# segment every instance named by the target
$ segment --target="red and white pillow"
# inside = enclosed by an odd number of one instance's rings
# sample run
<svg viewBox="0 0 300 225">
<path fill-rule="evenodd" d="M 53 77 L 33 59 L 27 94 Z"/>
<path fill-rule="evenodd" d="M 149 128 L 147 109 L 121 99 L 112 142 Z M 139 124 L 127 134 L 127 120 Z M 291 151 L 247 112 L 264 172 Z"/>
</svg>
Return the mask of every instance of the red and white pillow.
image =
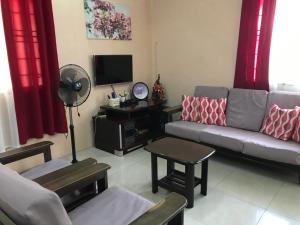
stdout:
<svg viewBox="0 0 300 225">
<path fill-rule="evenodd" d="M 285 141 L 291 139 L 300 111 L 295 108 L 296 109 L 281 109 L 278 105 L 274 104 L 271 108 L 268 114 L 263 123 L 263 125 L 260 131 L 261 132 L 263 133 Z"/>
<path fill-rule="evenodd" d="M 202 114 L 203 109 L 207 108 L 209 105 L 209 99 L 206 97 L 198 97 L 188 96 L 184 95 L 182 99 L 182 108 L 181 119 L 185 121 L 188 121 L 197 122 L 200 120 L 200 116 L 204 116 Z"/>
<path fill-rule="evenodd" d="M 295 126 L 294 132 L 292 138 L 292 140 L 300 143 L 300 108 L 298 105 L 296 108 L 296 110 L 298 110 L 299 111 L 299 115 Z"/>
<path fill-rule="evenodd" d="M 210 99 L 207 97 L 199 97 L 199 102 L 200 102 L 197 110 L 199 114 L 199 118 L 197 122 L 200 123 L 206 123 L 206 120 L 207 122 L 209 116 L 208 109 L 208 108 L 210 104 Z"/>
<path fill-rule="evenodd" d="M 198 109 L 200 103 L 198 99 L 198 97 L 193 97 L 192 101 L 191 102 L 190 120 L 190 121 L 195 122 L 197 122 L 199 120 L 199 116 Z"/>
<path fill-rule="evenodd" d="M 225 111 L 227 102 L 227 98 L 220 98 L 216 99 L 208 99 L 208 103 L 205 99 L 205 103 L 203 108 L 199 109 L 200 113 L 200 120 L 197 122 L 200 123 L 212 125 L 225 126 L 226 126 L 226 120 Z"/>
<path fill-rule="evenodd" d="M 191 119 L 191 118 L 190 114 L 192 109 L 191 104 L 195 97 L 191 96 L 183 95 L 182 98 L 182 106 L 181 119 L 184 121 L 190 121 Z"/>
<path fill-rule="evenodd" d="M 226 120 L 225 111 L 227 102 L 227 98 L 210 99 L 209 97 L 198 97 L 188 96 L 184 95 L 182 98 L 182 106 L 181 119 L 184 121 L 189 121 L 201 123 L 205 124 L 222 126 L 226 126 Z"/>
</svg>

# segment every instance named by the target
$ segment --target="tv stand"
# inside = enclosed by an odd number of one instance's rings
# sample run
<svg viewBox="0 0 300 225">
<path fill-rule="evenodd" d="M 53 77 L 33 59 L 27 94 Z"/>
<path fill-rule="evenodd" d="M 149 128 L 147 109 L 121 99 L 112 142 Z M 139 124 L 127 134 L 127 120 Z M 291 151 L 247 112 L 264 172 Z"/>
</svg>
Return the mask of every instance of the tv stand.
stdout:
<svg viewBox="0 0 300 225">
<path fill-rule="evenodd" d="M 95 141 L 95 147 L 102 150 L 109 152 L 116 155 L 121 156 L 130 152 L 147 144 L 149 140 L 152 140 L 158 138 L 163 135 L 164 123 L 164 119 L 162 116 L 162 110 L 167 100 L 152 101 L 154 100 L 148 100 L 146 101 L 139 101 L 133 104 L 121 107 L 101 106 L 100 109 L 102 110 L 101 115 L 94 117 Z"/>
</svg>

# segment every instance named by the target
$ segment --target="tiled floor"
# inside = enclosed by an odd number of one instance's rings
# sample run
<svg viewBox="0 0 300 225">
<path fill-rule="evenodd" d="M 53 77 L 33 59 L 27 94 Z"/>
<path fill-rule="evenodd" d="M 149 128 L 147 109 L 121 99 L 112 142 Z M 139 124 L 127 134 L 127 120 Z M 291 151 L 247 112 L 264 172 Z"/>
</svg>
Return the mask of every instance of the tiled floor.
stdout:
<svg viewBox="0 0 300 225">
<path fill-rule="evenodd" d="M 185 224 L 188 225 L 288 225 L 300 225 L 300 185 L 297 184 L 297 175 L 291 172 L 267 167 L 244 161 L 239 161 L 218 156 L 214 156 L 209 162 L 208 189 L 208 195 L 205 197 L 200 195 L 200 187 L 195 187 L 195 202 L 194 209 L 185 209 Z M 78 158 L 83 159 L 88 157 L 92 157 L 98 160 L 98 162 L 104 162 L 112 166 L 108 174 L 109 187 L 115 185 L 124 187 L 156 202 L 168 194 L 168 192 L 160 188 L 158 194 L 152 194 L 151 187 L 150 154 L 142 149 L 137 150 L 123 157 L 119 157 L 93 148 L 78 153 Z M 164 176 L 166 172 L 166 162 L 163 160 L 159 160 L 159 175 Z M 200 176 L 201 172 L 201 166 L 197 166 L 196 171 L 196 175 Z M 183 169 L 179 165 L 177 169 Z"/>
</svg>

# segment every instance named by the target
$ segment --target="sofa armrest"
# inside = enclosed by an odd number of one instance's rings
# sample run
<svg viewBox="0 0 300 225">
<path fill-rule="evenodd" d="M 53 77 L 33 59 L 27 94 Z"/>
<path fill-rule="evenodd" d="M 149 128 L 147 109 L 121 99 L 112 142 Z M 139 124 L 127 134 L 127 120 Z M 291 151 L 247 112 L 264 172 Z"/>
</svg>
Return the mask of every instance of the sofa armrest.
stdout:
<svg viewBox="0 0 300 225">
<path fill-rule="evenodd" d="M 163 109 L 163 113 L 167 114 L 168 122 L 174 121 L 173 120 L 173 116 L 172 118 L 173 114 L 183 111 L 182 110 L 182 106 L 180 105 L 176 105 L 178 106 L 168 107 Z"/>
<path fill-rule="evenodd" d="M 110 169 L 110 166 L 104 163 L 98 163 L 95 159 L 89 158 L 84 160 L 45 175 L 34 180 L 36 182 L 45 188 L 55 192 L 61 197 L 76 190 L 80 189 L 88 185 L 98 181 L 103 180 L 106 182 L 107 176 L 107 170 Z"/>
<path fill-rule="evenodd" d="M 16 161 L 40 154 L 44 154 L 44 161 L 46 162 L 51 160 L 52 159 L 50 146 L 54 144 L 53 143 L 49 141 L 45 141 L 41 142 L 25 146 L 13 149 L 6 152 L 0 153 L 0 163 L 5 164 L 11 163 Z"/>
<path fill-rule="evenodd" d="M 132 225 L 161 225 L 169 223 L 170 224 L 179 224 L 177 225 L 183 224 L 183 217 L 184 209 L 187 203 L 187 201 L 185 197 L 176 193 L 172 193 L 168 196 L 162 201 L 156 205 L 147 212 L 141 216 L 131 223 L 129 224 Z"/>
</svg>

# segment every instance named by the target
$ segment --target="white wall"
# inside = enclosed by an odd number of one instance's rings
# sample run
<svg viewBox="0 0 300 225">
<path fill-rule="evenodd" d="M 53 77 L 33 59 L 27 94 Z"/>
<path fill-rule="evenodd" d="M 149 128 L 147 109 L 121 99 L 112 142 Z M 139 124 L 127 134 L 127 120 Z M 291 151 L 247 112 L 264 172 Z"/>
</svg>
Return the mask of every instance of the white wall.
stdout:
<svg viewBox="0 0 300 225">
<path fill-rule="evenodd" d="M 195 85 L 211 85 L 232 87 L 234 75 L 239 28 L 242 0 L 152 0 L 153 40 L 152 46 L 154 54 L 153 59 L 153 70 L 157 73 L 161 74 L 162 81 L 166 87 L 170 106 L 171 105 L 179 104 L 182 94 L 192 94 Z"/>
</svg>

